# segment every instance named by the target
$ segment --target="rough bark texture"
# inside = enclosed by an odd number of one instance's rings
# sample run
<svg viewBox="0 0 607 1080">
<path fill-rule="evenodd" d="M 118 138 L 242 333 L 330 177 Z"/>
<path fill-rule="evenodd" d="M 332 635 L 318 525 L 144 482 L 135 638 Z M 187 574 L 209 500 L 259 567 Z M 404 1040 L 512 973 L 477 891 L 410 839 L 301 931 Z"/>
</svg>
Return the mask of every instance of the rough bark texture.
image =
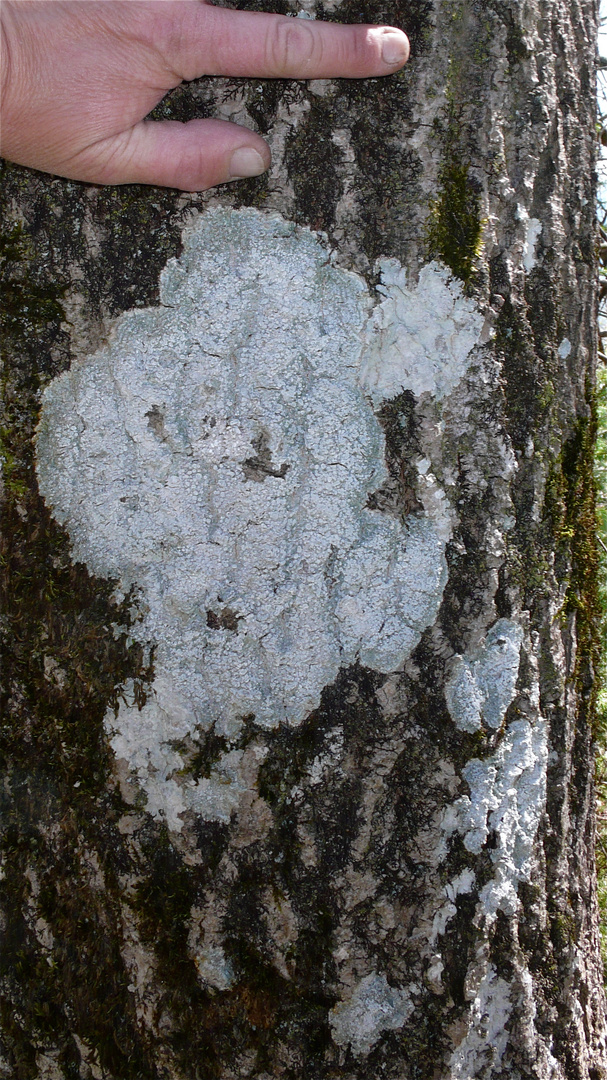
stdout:
<svg viewBox="0 0 607 1080">
<path fill-rule="evenodd" d="M 2 1076 L 9 1078 L 188 1078 L 462 1080 L 594 1080 L 607 1075 L 602 977 L 597 945 L 593 858 L 592 715 L 597 617 L 592 474 L 594 322 L 594 5 L 541 0 L 361 5 L 345 0 L 315 9 L 323 18 L 397 23 L 412 37 L 412 61 L 399 76 L 360 83 L 200 80 L 173 93 L 157 111 L 166 116 L 220 115 L 258 126 L 274 148 L 271 175 L 196 197 L 146 188 L 100 189 L 3 167 L 5 304 L 2 745 Z M 310 709 L 289 710 L 299 688 L 248 691 L 229 650 L 252 635 L 240 595 L 205 608 L 188 653 L 177 616 L 154 636 L 151 580 L 113 549 L 95 500 L 105 465 L 69 437 L 70 409 L 85 417 L 82 395 L 101 369 L 114 374 L 141 342 L 140 370 L 152 371 L 156 348 L 177 348 L 182 313 L 191 349 L 200 347 L 179 281 L 193 282 L 194 307 L 205 302 L 197 266 L 221 276 L 223 242 L 232 280 L 210 296 L 208 318 L 245 339 L 237 325 L 246 290 L 270 259 L 299 273 L 281 298 L 274 279 L 259 289 L 260 309 L 294 371 L 296 330 L 327 303 L 326 409 L 300 406 L 312 437 L 346 393 L 329 355 L 339 332 L 347 349 L 361 349 L 366 377 L 347 385 L 357 423 L 338 441 L 344 475 L 357 477 L 367 503 L 351 495 L 357 538 L 322 564 L 327 599 L 337 581 L 330 646 L 342 659 Z M 276 444 L 274 428 L 245 429 L 248 452 L 239 456 L 241 488 L 265 510 L 287 490 L 299 465 Z M 135 472 L 157 454 L 197 454 L 183 423 L 176 435 L 166 395 L 143 387 Z M 224 637 L 227 659 L 191 706 L 165 689 L 173 671 L 196 681 L 188 659 Z M 117 324 L 120 313 L 159 305 L 158 278 L 170 257 L 180 257 L 185 223 L 194 239 L 173 269 L 173 306 Z M 382 574 L 397 596 L 390 646 L 372 608 Z M 374 564 L 367 608 L 352 609 L 353 579 Z M 108 443 L 119 455 L 122 402 L 132 393 L 125 374 Z M 39 472 L 47 504 L 37 490 L 34 435 L 45 386 Z M 338 492 L 317 496 L 307 472 L 313 508 L 328 517 Z M 280 679 L 298 642 L 294 632 L 276 662 Z M 426 524 L 436 544 L 437 580 L 430 581 Z M 212 264 L 206 222 L 216 222 L 217 260 Z M 414 618 L 408 596 L 419 586 L 426 598 Z M 358 472 L 357 443 L 377 483 Z M 306 265 L 317 273 L 318 291 L 307 294 Z M 291 607 L 312 610 L 313 589 Z M 138 497 L 126 491 L 122 502 L 135 515 Z M 216 350 L 222 364 L 232 360 L 229 342 Z M 383 574 L 381 543 L 393 552 Z M 241 252 L 234 231 L 250 229 Z M 54 381 L 72 363 L 73 381 Z"/>
</svg>

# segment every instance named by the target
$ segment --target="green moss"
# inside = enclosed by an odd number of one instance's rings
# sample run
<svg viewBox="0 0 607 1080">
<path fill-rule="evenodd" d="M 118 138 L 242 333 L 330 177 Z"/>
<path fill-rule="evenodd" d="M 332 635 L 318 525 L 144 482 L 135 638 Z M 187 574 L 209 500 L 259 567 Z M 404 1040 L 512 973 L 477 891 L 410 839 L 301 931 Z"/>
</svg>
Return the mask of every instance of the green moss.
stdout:
<svg viewBox="0 0 607 1080">
<path fill-rule="evenodd" d="M 442 260 L 463 283 L 469 283 L 478 268 L 482 245 L 484 221 L 481 215 L 482 177 L 475 174 L 471 164 L 486 158 L 485 151 L 478 146 L 478 132 L 482 124 L 478 110 L 486 80 L 486 70 L 491 58 L 496 28 L 495 17 L 484 8 L 467 5 L 458 0 L 451 0 L 444 7 L 443 26 L 449 38 L 448 49 L 449 57 L 445 86 L 446 107 L 435 119 L 433 125 L 435 138 L 441 155 L 441 163 L 438 170 L 436 195 L 430 200 L 428 216 L 425 223 L 425 240 L 429 256 Z"/>
<path fill-rule="evenodd" d="M 605 691 L 605 657 L 607 577 L 607 558 L 599 540 L 605 541 L 605 472 L 606 448 L 604 427 L 607 413 L 605 405 L 606 376 L 600 373 L 598 393 L 591 398 L 590 416 L 579 422 L 549 474 L 546 495 L 546 509 L 557 539 L 555 570 L 558 578 L 566 583 L 565 596 L 560 615 L 564 626 L 574 621 L 576 641 L 575 667 L 572 676 L 579 698 L 576 735 L 584 743 L 594 741 L 597 749 L 596 780 L 598 803 L 597 871 L 601 942 L 607 982 L 607 836 L 605 747 L 607 742 L 607 695 Z M 551 916 L 551 931 L 557 955 L 564 952 L 576 938 L 577 931 L 573 918 L 555 909 Z"/>
<path fill-rule="evenodd" d="M 602 653 L 601 676 L 596 702 L 596 729 L 597 752 L 595 781 L 597 792 L 597 848 L 596 857 L 601 949 L 607 986 L 607 673 L 606 669 L 607 653 L 607 406 L 607 367 L 601 364 L 597 376 L 597 437 L 595 455 L 595 476 L 597 488 L 597 518 L 599 545 L 599 597 L 602 605 L 603 617 L 601 626 L 602 638 Z"/>
<path fill-rule="evenodd" d="M 469 167 L 457 159 L 451 159 L 444 162 L 439 173 L 439 194 L 431 204 L 426 237 L 430 254 L 445 263 L 459 279 L 467 283 L 472 276 L 482 245 L 482 224 L 479 208 L 480 204 L 479 197 L 470 182 Z"/>
<path fill-rule="evenodd" d="M 6 346 L 7 339 L 23 339 L 33 332 L 63 319 L 64 315 L 61 301 L 65 291 L 65 285 L 58 283 L 42 285 L 23 274 L 23 263 L 31 261 L 30 247 L 21 224 L 15 224 L 5 233 L 0 235 L 0 280 L 2 288 L 2 305 L 0 309 L 0 330 Z"/>
<path fill-rule="evenodd" d="M 600 563 L 597 538 L 596 484 L 594 469 L 594 455 L 597 429 L 596 410 L 593 405 L 590 417 L 579 421 L 573 434 L 564 445 L 560 458 L 550 471 L 546 491 L 546 507 L 551 519 L 557 541 L 556 562 L 557 574 L 566 575 L 567 585 L 562 611 L 564 621 L 574 615 L 577 642 L 575 680 L 589 719 L 597 725 L 596 698 L 601 660 L 601 625 L 603 613 L 599 574 Z"/>
</svg>

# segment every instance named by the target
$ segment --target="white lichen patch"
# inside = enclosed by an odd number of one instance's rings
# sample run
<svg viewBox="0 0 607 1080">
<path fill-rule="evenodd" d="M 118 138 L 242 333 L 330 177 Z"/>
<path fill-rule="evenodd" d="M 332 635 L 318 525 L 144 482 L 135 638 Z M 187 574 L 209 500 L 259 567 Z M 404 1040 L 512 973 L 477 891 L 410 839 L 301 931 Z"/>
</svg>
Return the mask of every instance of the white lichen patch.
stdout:
<svg viewBox="0 0 607 1080">
<path fill-rule="evenodd" d="M 458 896 L 471 892 L 475 884 L 475 874 L 470 868 L 466 868 L 450 882 L 445 887 L 445 893 L 450 901 L 454 901 Z"/>
<path fill-rule="evenodd" d="M 533 725 L 527 718 L 513 721 L 509 726 L 496 752 L 485 760 L 473 759 L 462 769 L 462 776 L 469 785 L 470 795 L 461 797 L 446 811 L 443 827 L 447 836 L 460 832 L 465 848 L 473 854 L 480 853 L 490 834 L 495 835 L 495 845 L 490 852 L 495 875 L 481 890 L 479 898 L 483 914 L 491 919 L 499 909 L 506 914 L 515 914 L 518 909 L 517 889 L 520 882 L 529 882 L 534 868 L 534 849 L 538 828 L 545 809 L 548 750 L 547 723 L 540 717 Z"/>
<path fill-rule="evenodd" d="M 223 938 L 221 930 L 222 913 L 221 906 L 216 904 L 202 907 L 194 906 L 191 910 L 191 919 L 188 937 L 188 952 L 195 966 L 201 985 L 223 991 L 231 988 L 235 977 L 232 963 L 225 953 L 222 942 Z"/>
<path fill-rule="evenodd" d="M 536 252 L 537 243 L 542 233 L 542 225 L 539 219 L 533 218 L 527 219 L 525 215 L 526 231 L 523 249 L 523 264 L 528 274 L 535 267 L 537 259 Z"/>
<path fill-rule="evenodd" d="M 130 633 L 154 652 L 155 682 L 143 710 L 128 698 L 105 720 L 113 748 L 137 773 L 153 815 L 165 814 L 175 829 L 187 807 L 216 820 L 228 820 L 239 799 L 239 762 L 221 761 L 203 792 L 173 778 L 183 764 L 177 742 L 211 726 L 231 740 L 247 715 L 262 727 L 301 723 L 342 667 L 357 661 L 385 673 L 398 669 L 436 616 L 446 579 L 445 545 L 450 535 L 449 505 L 427 466 L 420 468 L 420 495 L 425 511 L 401 521 L 367 507 L 369 495 L 386 481 L 384 433 L 370 403 L 405 389 L 444 396 L 463 374 L 483 320 L 438 266 L 426 268 L 416 289 L 406 290 L 402 271 L 393 259 L 384 265 L 384 300 L 369 322 L 372 301 L 363 278 L 336 267 L 318 236 L 275 215 L 222 209 L 208 210 L 185 237 L 182 257 L 170 261 L 161 277 L 159 307 L 127 313 L 116 322 L 109 345 L 52 382 L 45 392 L 37 445 L 40 490 L 71 537 L 74 557 L 96 574 L 117 579 L 121 592 L 136 588 L 139 618 Z"/>
<path fill-rule="evenodd" d="M 383 259 L 378 262 L 381 272 L 381 283 L 377 289 L 385 298 L 375 309 L 368 326 L 368 343 L 361 371 L 361 381 L 376 403 L 410 389 L 418 398 L 425 392 L 440 400 L 446 397 L 455 387 L 466 370 L 469 355 L 480 339 L 485 322 L 474 301 L 464 297 L 460 283 L 451 277 L 447 269 L 433 261 L 422 268 L 417 287 L 407 287 L 406 272 L 395 259 Z"/>
<path fill-rule="evenodd" d="M 468 1031 L 451 1057 L 450 1066 L 450 1080 L 468 1080 L 482 1076 L 491 1077 L 499 1067 L 508 1043 L 509 1033 L 507 1025 L 511 1016 L 510 985 L 499 976 L 493 967 L 489 964 L 471 995 Z"/>
<path fill-rule="evenodd" d="M 222 948 L 210 945 L 207 949 L 203 947 L 194 953 L 194 962 L 199 976 L 203 984 L 207 984 L 221 991 L 229 989 L 234 980 L 234 976 L 231 964 L 226 958 Z"/>
<path fill-rule="evenodd" d="M 456 657 L 445 690 L 447 705 L 454 723 L 460 730 L 471 732 L 479 730 L 483 724 L 494 730 L 501 728 L 507 710 L 514 698 L 519 667 L 522 630 L 518 625 L 508 619 L 500 619 L 489 630 L 483 647 L 475 658 Z"/>
<path fill-rule="evenodd" d="M 438 908 L 433 917 L 429 941 L 431 948 L 437 943 L 438 938 L 444 934 L 449 923 L 457 912 L 456 901 L 458 896 L 471 892 L 475 886 L 475 874 L 471 869 L 467 868 L 458 875 L 443 888 L 447 901 Z"/>
<path fill-rule="evenodd" d="M 335 1006 L 329 1013 L 329 1019 L 334 1041 L 343 1048 L 349 1047 L 357 1058 L 368 1054 L 384 1031 L 400 1029 L 414 1009 L 407 990 L 401 990 L 391 987 L 384 975 L 374 973 L 367 976 L 357 985 L 349 998 Z"/>
</svg>

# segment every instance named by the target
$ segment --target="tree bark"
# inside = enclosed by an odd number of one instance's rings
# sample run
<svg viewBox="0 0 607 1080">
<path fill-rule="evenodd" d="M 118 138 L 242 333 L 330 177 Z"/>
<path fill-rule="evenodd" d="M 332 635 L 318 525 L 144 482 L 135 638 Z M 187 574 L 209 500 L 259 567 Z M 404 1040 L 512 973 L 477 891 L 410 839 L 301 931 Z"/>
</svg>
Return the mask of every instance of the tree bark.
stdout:
<svg viewBox="0 0 607 1080">
<path fill-rule="evenodd" d="M 215 114 L 256 126 L 271 142 L 274 163 L 269 175 L 198 196 L 141 187 L 101 189 L 3 165 L 4 399 L 2 810 L 2 1077 L 36 1078 L 408 1080 L 594 1080 L 607 1075 L 607 1054 L 594 873 L 593 754 L 599 611 L 593 489 L 595 322 L 594 5 L 463 1 L 389 6 L 310 2 L 309 12 L 323 18 L 402 25 L 412 39 L 412 60 L 399 75 L 366 82 L 198 80 L 172 93 L 156 112 L 176 119 Z"/>
</svg>

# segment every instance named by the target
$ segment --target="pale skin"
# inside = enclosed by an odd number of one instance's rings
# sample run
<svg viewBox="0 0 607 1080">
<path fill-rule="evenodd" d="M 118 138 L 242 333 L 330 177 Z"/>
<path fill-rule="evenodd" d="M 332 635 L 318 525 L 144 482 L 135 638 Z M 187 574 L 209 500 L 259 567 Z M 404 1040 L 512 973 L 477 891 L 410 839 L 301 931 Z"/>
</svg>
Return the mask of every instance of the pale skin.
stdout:
<svg viewBox="0 0 607 1080">
<path fill-rule="evenodd" d="M 362 25 L 343 25 L 214 7 L 203 0 L 2 0 L 0 7 L 2 38 L 2 91 L 0 119 L 0 154 L 13 162 L 67 178 L 101 184 L 143 183 L 197 192 L 231 180 L 257 175 L 270 168 L 270 147 L 257 133 L 232 123 L 210 119 L 195 119 L 185 123 L 143 119 L 173 87 L 204 75 L 289 79 L 378 77 L 399 71 L 409 56 L 406 34 L 393 27 Z"/>
</svg>

